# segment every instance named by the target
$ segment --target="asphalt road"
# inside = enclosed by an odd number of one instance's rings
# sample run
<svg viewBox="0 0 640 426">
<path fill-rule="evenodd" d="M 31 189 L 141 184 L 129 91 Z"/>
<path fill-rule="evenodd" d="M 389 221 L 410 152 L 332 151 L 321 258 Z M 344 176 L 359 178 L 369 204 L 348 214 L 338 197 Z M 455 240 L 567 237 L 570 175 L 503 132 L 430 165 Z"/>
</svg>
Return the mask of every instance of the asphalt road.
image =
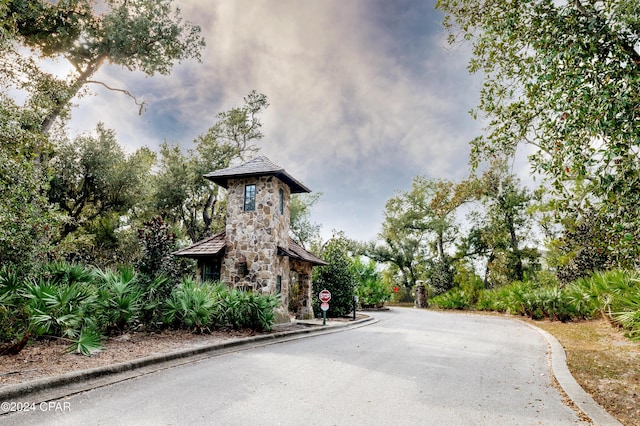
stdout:
<svg viewBox="0 0 640 426">
<path fill-rule="evenodd" d="M 561 396 L 551 383 L 546 341 L 537 331 L 519 322 L 497 317 L 445 313 L 395 308 L 391 311 L 375 313 L 377 323 L 360 328 L 225 354 L 96 389 L 23 412 L 0 417 L 1 425 L 270 425 L 562 425 L 581 424 L 576 413 L 562 402 Z"/>
</svg>

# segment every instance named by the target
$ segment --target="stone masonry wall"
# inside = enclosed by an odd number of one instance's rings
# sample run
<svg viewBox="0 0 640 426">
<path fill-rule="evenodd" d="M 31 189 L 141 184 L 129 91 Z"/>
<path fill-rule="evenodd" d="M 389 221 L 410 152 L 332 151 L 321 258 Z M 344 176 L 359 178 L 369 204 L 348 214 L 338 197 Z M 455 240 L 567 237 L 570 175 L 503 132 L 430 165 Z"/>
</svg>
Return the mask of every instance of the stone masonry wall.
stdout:
<svg viewBox="0 0 640 426">
<path fill-rule="evenodd" d="M 221 280 L 239 287 L 248 287 L 267 292 L 276 292 L 276 276 L 282 276 L 281 290 L 284 302 L 287 300 L 289 283 L 289 258 L 277 255 L 277 246 L 288 247 L 289 235 L 289 210 L 290 188 L 274 176 L 236 179 L 230 180 L 228 185 L 226 234 L 227 242 L 226 253 L 221 272 Z M 244 197 L 245 185 L 256 184 L 256 211 L 244 211 Z M 279 189 L 284 190 L 284 215 L 279 212 Z M 242 261 L 246 261 L 246 273 L 242 273 Z"/>
</svg>

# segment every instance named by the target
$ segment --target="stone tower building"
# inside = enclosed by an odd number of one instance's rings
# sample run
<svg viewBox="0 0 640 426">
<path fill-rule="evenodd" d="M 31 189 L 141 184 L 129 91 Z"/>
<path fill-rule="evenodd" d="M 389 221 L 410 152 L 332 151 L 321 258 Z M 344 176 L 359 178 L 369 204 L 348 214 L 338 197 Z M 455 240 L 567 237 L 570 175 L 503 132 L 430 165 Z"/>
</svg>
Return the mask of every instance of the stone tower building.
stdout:
<svg viewBox="0 0 640 426">
<path fill-rule="evenodd" d="M 300 309 L 296 314 L 298 318 L 313 318 L 311 276 L 312 266 L 328 264 L 307 251 L 293 240 L 289 234 L 290 213 L 289 208 L 291 194 L 311 192 L 308 188 L 288 174 L 284 169 L 272 163 L 268 158 L 261 156 L 239 166 L 207 173 L 204 177 L 227 189 L 227 211 L 225 231 L 196 243 L 173 254 L 197 259 L 200 279 L 219 280 L 235 287 L 250 291 L 258 291 L 281 294 L 282 307 L 279 311 L 281 320 L 288 320 L 288 307 L 293 288 L 297 289 L 294 296 L 300 298 L 298 305 Z"/>
</svg>

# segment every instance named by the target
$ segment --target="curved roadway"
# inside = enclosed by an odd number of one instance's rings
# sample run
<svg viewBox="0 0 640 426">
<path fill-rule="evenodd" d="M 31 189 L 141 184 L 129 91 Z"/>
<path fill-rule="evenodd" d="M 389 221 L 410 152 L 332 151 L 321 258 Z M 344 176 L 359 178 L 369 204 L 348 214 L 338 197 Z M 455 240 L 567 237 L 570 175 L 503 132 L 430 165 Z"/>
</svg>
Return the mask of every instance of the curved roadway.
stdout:
<svg viewBox="0 0 640 426">
<path fill-rule="evenodd" d="M 71 424 L 96 425 L 405 425 L 559 425 L 582 424 L 577 414 L 563 402 L 561 395 L 553 386 L 549 368 L 548 345 L 542 334 L 520 322 L 497 317 L 446 313 L 409 309 L 395 308 L 389 311 L 375 313 L 377 323 L 359 328 L 224 354 L 189 364 L 159 371 L 62 399 L 57 408 L 37 407 L 33 411 L 0 417 L 0 424 L 19 425 Z"/>
</svg>

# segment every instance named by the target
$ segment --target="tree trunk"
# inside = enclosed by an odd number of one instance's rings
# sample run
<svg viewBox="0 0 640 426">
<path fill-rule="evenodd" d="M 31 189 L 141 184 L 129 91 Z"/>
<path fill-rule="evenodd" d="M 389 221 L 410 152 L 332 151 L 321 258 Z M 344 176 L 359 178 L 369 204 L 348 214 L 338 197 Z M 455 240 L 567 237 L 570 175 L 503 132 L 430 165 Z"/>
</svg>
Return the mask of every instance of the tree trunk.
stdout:
<svg viewBox="0 0 640 426">
<path fill-rule="evenodd" d="M 15 355 L 21 352 L 21 351 L 26 345 L 30 337 L 30 332 L 26 332 L 20 341 L 4 346 L 0 347 L 0 356 L 7 355 Z"/>
<path fill-rule="evenodd" d="M 203 214 L 204 230 L 203 232 L 205 236 L 210 229 L 213 221 L 214 211 L 217 199 L 213 193 L 210 193 L 203 209 Z"/>
<path fill-rule="evenodd" d="M 514 271 L 516 279 L 521 281 L 524 277 L 522 261 L 522 257 L 519 249 L 519 245 L 514 224 L 513 219 L 511 215 L 507 215 L 506 220 L 510 235 L 512 253 L 515 258 L 516 262 L 515 269 Z"/>
<path fill-rule="evenodd" d="M 437 247 L 438 255 L 441 261 L 444 261 L 445 258 L 444 251 L 443 231 L 439 231 L 438 233 L 437 240 Z"/>
<path fill-rule="evenodd" d="M 495 260 L 495 255 L 493 251 L 492 251 L 487 261 L 487 263 L 485 269 L 484 284 L 484 288 L 486 289 L 490 288 L 489 278 L 490 268 L 491 263 Z"/>
<path fill-rule="evenodd" d="M 105 55 L 100 55 L 87 65 L 85 69 L 80 74 L 78 78 L 70 87 L 69 93 L 67 99 L 56 99 L 55 102 L 56 106 L 50 111 L 41 124 L 41 132 L 44 134 L 48 134 L 52 126 L 66 105 L 73 99 L 88 80 L 95 74 L 105 61 L 106 57 Z"/>
</svg>

